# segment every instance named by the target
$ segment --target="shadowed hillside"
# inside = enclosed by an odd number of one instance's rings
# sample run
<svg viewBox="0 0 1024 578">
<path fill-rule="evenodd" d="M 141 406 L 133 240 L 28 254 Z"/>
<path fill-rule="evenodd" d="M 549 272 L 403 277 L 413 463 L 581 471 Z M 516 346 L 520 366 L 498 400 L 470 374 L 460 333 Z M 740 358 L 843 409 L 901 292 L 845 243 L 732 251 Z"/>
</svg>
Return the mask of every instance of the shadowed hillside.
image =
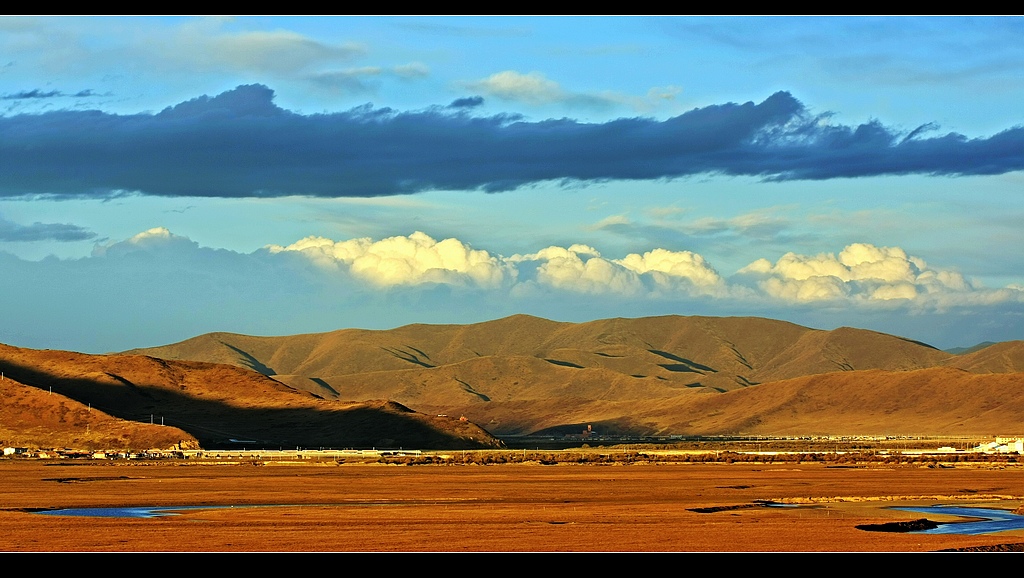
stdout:
<svg viewBox="0 0 1024 578">
<path fill-rule="evenodd" d="M 0 408 L 0 447 L 69 448 L 95 450 L 107 449 L 124 450 L 171 449 L 195 449 L 200 445 L 194 436 L 178 428 L 121 419 L 57 393 L 24 385 L 5 375 L 0 384 L 0 393 L 4 401 Z"/>
<path fill-rule="evenodd" d="M 167 360 L 135 355 L 88 355 L 59 351 L 39 351 L 0 345 L 0 368 L 7 377 L 38 390 L 69 398 L 124 421 L 165 423 L 193 435 L 205 448 L 223 445 L 231 439 L 255 440 L 264 446 L 393 447 L 469 448 L 494 446 L 499 443 L 488 434 L 468 421 L 420 414 L 394 402 L 367 400 L 344 402 L 321 399 L 307 392 L 299 391 L 260 374 L 229 365 Z M 139 442 L 124 443 L 135 448 Z M 36 411 L 26 406 L 25 412 Z"/>
</svg>

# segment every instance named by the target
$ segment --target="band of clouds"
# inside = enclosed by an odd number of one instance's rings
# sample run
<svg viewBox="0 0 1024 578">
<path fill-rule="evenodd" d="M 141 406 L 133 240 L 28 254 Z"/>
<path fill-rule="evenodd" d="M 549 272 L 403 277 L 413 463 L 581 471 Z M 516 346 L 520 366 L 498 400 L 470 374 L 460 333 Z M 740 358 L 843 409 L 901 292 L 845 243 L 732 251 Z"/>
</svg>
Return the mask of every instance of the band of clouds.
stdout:
<svg viewBox="0 0 1024 578">
<path fill-rule="evenodd" d="M 406 80 L 421 78 L 429 75 L 429 67 L 422 63 L 413 62 L 407 64 L 390 67 L 368 66 L 312 72 L 304 76 L 304 79 L 321 88 L 341 90 L 350 93 L 363 93 L 371 91 L 372 87 L 369 83 L 374 79 L 385 76 L 391 76 Z"/>
<path fill-rule="evenodd" d="M 638 97 L 607 91 L 595 94 L 570 92 L 566 90 L 558 83 L 535 71 L 525 74 L 511 69 L 490 75 L 483 79 L 462 84 L 465 88 L 502 100 L 534 106 L 557 104 L 599 109 L 625 105 L 641 112 L 650 112 L 662 101 L 672 101 L 681 90 L 678 86 L 652 87 L 644 97 Z"/>
<path fill-rule="evenodd" d="M 359 43 L 327 44 L 289 30 L 255 31 L 228 33 L 217 30 L 218 24 L 200 21 L 191 26 L 184 26 L 164 43 L 155 40 L 150 47 L 171 49 L 180 57 L 182 66 L 192 69 L 196 67 L 220 70 L 245 70 L 253 72 L 268 72 L 284 74 L 310 70 L 315 67 L 349 61 L 366 53 L 368 49 Z M 154 55 L 162 59 L 171 58 L 154 49 Z"/>
<path fill-rule="evenodd" d="M 30 346 L 110 351 L 146 344 L 168 343 L 213 330 L 255 334 L 287 334 L 351 327 L 379 328 L 404 323 L 469 323 L 523 312 L 550 318 L 583 320 L 628 315 L 764 315 L 809 325 L 862 325 L 871 318 L 879 331 L 905 330 L 916 323 L 951 343 L 989 340 L 997 329 L 1013 339 L 1024 309 L 1024 286 L 986 289 L 893 247 L 851 245 L 837 255 L 786 255 L 752 263 L 745 272 L 726 276 L 716 272 L 711 260 L 692 252 L 660 248 L 619 256 L 605 255 L 589 245 L 547 246 L 528 254 L 505 256 L 458 239 L 437 239 L 422 233 L 379 239 L 332 240 L 320 237 L 304 238 L 287 247 L 267 247 L 248 253 L 208 247 L 160 226 L 121 241 L 97 243 L 91 256 L 65 259 L 52 257 L 30 262 L 0 250 L 0 299 L 20 305 L 4 310 L 7 339 Z M 785 293 L 777 289 L 785 285 L 831 284 L 842 289 L 832 293 Z M 884 324 L 896 316 L 900 323 L 890 328 Z M 915 291 L 900 294 L 905 283 Z"/>
<path fill-rule="evenodd" d="M 50 90 L 46 91 L 39 89 L 33 89 L 0 95 L 0 100 L 15 100 L 38 99 L 61 98 L 67 97 L 70 98 L 81 98 L 99 96 L 91 89 L 84 89 L 72 94 L 57 90 Z"/>
<path fill-rule="evenodd" d="M 20 38 L 4 43 L 0 37 L 0 52 L 5 50 L 17 59 L 22 66 L 43 68 L 54 72 L 95 70 L 104 65 L 113 66 L 119 69 L 138 69 L 166 77 L 206 75 L 226 75 L 232 78 L 251 78 L 255 76 L 289 84 L 298 83 L 305 90 L 325 91 L 329 94 L 360 94 L 374 91 L 381 78 L 394 77 L 403 80 L 422 78 L 430 74 L 426 64 L 418 62 L 387 66 L 358 66 L 357 62 L 365 59 L 371 51 L 367 45 L 357 42 L 325 42 L 291 30 L 264 30 L 230 31 L 225 28 L 232 18 L 207 17 L 189 20 L 178 25 L 166 27 L 153 20 L 150 27 L 137 21 L 129 26 L 138 34 L 126 35 L 102 28 L 111 24 L 92 22 L 81 27 L 44 20 L 25 20 L 15 27 Z M 34 89 L 0 96 L 0 100 L 99 96 L 89 89 L 72 95 L 58 91 Z M 98 51 L 90 38 L 95 36 L 103 37 L 115 46 Z M 18 19 L 5 19 L 2 23 L 10 27 Z"/>
<path fill-rule="evenodd" d="M 756 307 L 777 310 L 800 308 L 855 309 L 860 312 L 901 310 L 915 313 L 943 313 L 952 308 L 990 307 L 993 312 L 1024 304 L 1024 287 L 986 288 L 956 272 L 933 266 L 900 248 L 854 243 L 839 252 L 811 255 L 787 253 L 772 260 L 761 258 L 724 277 L 707 257 L 691 251 L 660 248 L 610 258 L 590 245 L 548 246 L 531 253 L 504 256 L 453 238 L 437 240 L 421 232 L 377 240 L 364 238 L 337 241 L 321 237 L 307 237 L 287 246 L 270 245 L 250 253 L 211 248 L 158 227 L 123 241 L 97 243 L 90 257 L 28 261 L 0 251 L 6 277 L 26 291 L 46 287 L 51 299 L 87 300 L 95 298 L 144 308 L 150 306 L 214 306 L 234 300 L 261 303 L 292 295 L 291 315 L 307 315 L 301 301 L 350 303 L 372 302 L 403 306 L 458 307 L 465 302 L 502 304 L 513 309 L 628 303 L 677 308 L 681 303 L 719 303 L 727 309 Z M 138 279 L 138 284 L 117 284 L 122 279 Z"/>
<path fill-rule="evenodd" d="M 619 296 L 627 298 L 670 299 L 701 297 L 742 300 L 757 299 L 798 304 L 831 303 L 905 305 L 937 310 L 953 306 L 1024 302 L 1024 292 L 1017 288 L 987 289 L 976 285 L 957 272 L 929 267 L 925 261 L 897 247 L 879 247 L 866 243 L 850 244 L 838 254 L 801 255 L 789 252 L 773 263 L 763 257 L 741 269 L 730 280 L 723 277 L 701 254 L 658 248 L 609 260 L 589 245 L 550 246 L 533 253 L 505 257 L 472 247 L 456 238 L 436 240 L 420 231 L 408 236 L 397 236 L 375 241 L 369 238 L 334 241 L 320 237 L 308 237 L 288 246 L 268 245 L 265 250 L 273 255 L 298 253 L 325 271 L 350 275 L 378 288 L 409 287 L 436 283 L 474 289 L 507 291 L 513 297 L 528 298 L 537 294 L 536 290 L 554 290 L 569 294 Z"/>
<path fill-rule="evenodd" d="M 214 97 L 202 96 L 152 114 L 119 115 L 96 111 L 56 111 L 0 117 L 0 177 L 0 198 L 44 195 L 109 197 L 127 192 L 164 196 L 245 197 L 307 196 L 318 197 L 367 197 L 444 190 L 507 191 L 543 181 L 582 182 L 665 179 L 707 174 L 756 176 L 768 180 L 810 180 L 904 174 L 951 175 L 999 174 L 1024 169 L 1024 127 L 1013 127 L 989 137 L 971 139 L 956 133 L 927 137 L 933 126 L 905 133 L 874 120 L 857 126 L 833 125 L 828 114 L 813 114 L 788 92 L 778 92 L 759 103 L 710 105 L 668 119 L 624 118 L 601 123 L 582 123 L 568 118 L 528 122 L 518 115 L 472 116 L 465 107 L 440 107 L 403 112 L 368 105 L 343 112 L 305 115 L 284 110 L 273 103 L 274 91 L 263 85 L 243 85 Z"/>
<path fill-rule="evenodd" d="M 30 225 L 22 225 L 6 219 L 0 216 L 0 242 L 21 242 L 44 241 L 71 242 L 94 239 L 97 234 L 77 225 L 57 223 L 46 223 L 36 222 Z"/>
</svg>

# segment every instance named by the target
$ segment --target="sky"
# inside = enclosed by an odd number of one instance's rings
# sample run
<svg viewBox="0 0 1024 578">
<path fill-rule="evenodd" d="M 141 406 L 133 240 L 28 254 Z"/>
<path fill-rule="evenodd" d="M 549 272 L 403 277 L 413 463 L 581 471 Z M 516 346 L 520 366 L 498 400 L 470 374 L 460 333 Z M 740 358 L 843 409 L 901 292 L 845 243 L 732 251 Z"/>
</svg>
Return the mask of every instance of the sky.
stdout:
<svg viewBox="0 0 1024 578">
<path fill-rule="evenodd" d="M 1024 338 L 1024 19 L 1016 17 L 3 17 L 0 25 L 0 343 L 97 353 L 168 344 L 211 331 L 280 336 L 348 328 L 386 329 L 413 323 L 473 323 L 521 313 L 562 321 L 661 315 L 759 316 L 821 329 L 850 326 L 890 333 L 944 348 Z"/>
</svg>

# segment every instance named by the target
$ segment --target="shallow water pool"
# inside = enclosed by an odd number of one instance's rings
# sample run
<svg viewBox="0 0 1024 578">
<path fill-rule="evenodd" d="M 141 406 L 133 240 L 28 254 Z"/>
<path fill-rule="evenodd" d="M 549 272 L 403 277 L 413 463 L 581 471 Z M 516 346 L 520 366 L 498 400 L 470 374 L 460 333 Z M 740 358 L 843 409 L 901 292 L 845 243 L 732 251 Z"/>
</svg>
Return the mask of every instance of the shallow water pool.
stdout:
<svg viewBox="0 0 1024 578">
<path fill-rule="evenodd" d="M 899 510 L 929 514 L 944 514 L 979 519 L 960 522 L 943 522 L 936 528 L 912 532 L 920 534 L 960 534 L 969 535 L 986 534 L 1012 530 L 1024 529 L 1024 516 L 1016 514 L 1006 510 L 987 508 L 935 505 L 920 507 L 893 507 Z"/>
</svg>

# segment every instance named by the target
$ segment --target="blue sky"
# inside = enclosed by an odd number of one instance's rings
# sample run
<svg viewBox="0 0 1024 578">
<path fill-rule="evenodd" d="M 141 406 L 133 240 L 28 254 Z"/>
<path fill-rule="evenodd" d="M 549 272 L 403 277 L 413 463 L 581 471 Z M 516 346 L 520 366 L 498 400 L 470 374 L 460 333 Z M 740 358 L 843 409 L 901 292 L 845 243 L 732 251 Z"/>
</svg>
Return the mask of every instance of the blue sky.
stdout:
<svg viewBox="0 0 1024 578">
<path fill-rule="evenodd" d="M 101 352 L 168 343 L 209 331 L 288 335 L 349 327 L 388 328 L 415 322 L 464 324 L 522 312 L 567 321 L 668 314 L 767 316 L 824 329 L 846 325 L 885 331 L 945 348 L 1024 336 L 1024 18 L 673 18 L 619 17 L 11 18 L 0 19 L 0 299 L 5 303 L 0 341 L 22 346 Z"/>
</svg>

